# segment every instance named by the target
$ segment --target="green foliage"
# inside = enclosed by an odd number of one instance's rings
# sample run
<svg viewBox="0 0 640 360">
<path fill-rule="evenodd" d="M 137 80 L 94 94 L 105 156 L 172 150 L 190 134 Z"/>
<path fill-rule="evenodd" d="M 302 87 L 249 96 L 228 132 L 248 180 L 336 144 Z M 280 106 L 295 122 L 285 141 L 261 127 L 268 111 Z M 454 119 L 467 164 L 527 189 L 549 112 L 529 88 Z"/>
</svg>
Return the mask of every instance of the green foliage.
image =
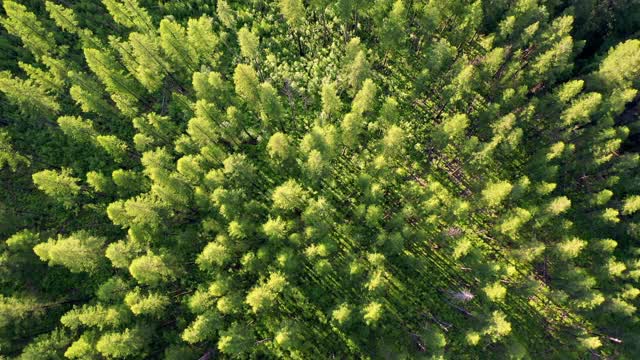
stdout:
<svg viewBox="0 0 640 360">
<path fill-rule="evenodd" d="M 483 201 L 484 200 L 488 206 L 496 206 L 503 202 L 512 191 L 513 187 L 509 182 L 503 181 L 502 182 L 490 183 L 482 192 Z"/>
<path fill-rule="evenodd" d="M 144 341 L 140 330 L 135 330 L 126 329 L 122 332 L 113 332 L 107 333 L 100 337 L 100 338 L 96 344 L 96 349 L 104 356 L 112 358 L 126 358 L 134 355 L 138 355 L 144 346 Z"/>
<path fill-rule="evenodd" d="M 29 11 L 23 4 L 8 0 L 3 2 L 3 6 L 6 16 L 1 19 L 0 22 L 7 30 L 11 34 L 20 38 L 25 47 L 37 57 L 41 57 L 54 53 L 57 47 L 54 38 L 53 33 L 47 31 L 34 13 Z"/>
<path fill-rule="evenodd" d="M 84 271 L 89 272 L 95 271 L 102 262 L 102 250 L 105 240 L 102 238 L 93 236 L 85 231 L 79 231 L 66 238 L 59 235 L 57 239 L 49 239 L 47 242 L 36 245 L 33 249 L 42 261 L 47 261 L 50 266 L 57 265 L 63 265 L 73 272 L 80 272 Z"/>
<path fill-rule="evenodd" d="M 254 70 L 251 66 L 244 64 L 238 64 L 233 75 L 236 93 L 250 104 L 255 106 L 258 101 L 258 87 L 259 85 L 257 76 Z"/>
<path fill-rule="evenodd" d="M 305 20 L 305 11 L 304 4 L 302 0 L 279 0 L 279 4 L 280 10 L 282 14 L 286 20 L 289 26 L 295 29 L 299 28 L 304 24 Z"/>
<path fill-rule="evenodd" d="M 306 202 L 307 195 L 304 189 L 294 180 L 290 179 L 281 185 L 275 188 L 272 195 L 273 204 L 274 208 L 289 211 L 298 209 L 302 209 L 302 208 Z"/>
<path fill-rule="evenodd" d="M 11 170 L 15 172 L 17 169 L 19 164 L 27 165 L 31 164 L 28 158 L 15 151 L 10 141 L 10 138 L 7 132 L 3 131 L 0 131 L 0 169 L 1 169 L 8 165 Z"/>
<path fill-rule="evenodd" d="M 159 1 L 119 0 L 58 2 L 6 0 L 0 15 L 0 256 L 0 359 L 205 359 L 215 357 L 253 359 L 512 358 L 516 359 L 633 358 L 640 352 L 637 321 L 640 269 L 638 106 L 640 43 L 636 38 L 640 8 L 635 1 L 410 1 L 400 0 Z"/>
<path fill-rule="evenodd" d="M 250 59 L 254 59 L 258 57 L 259 38 L 254 34 L 245 26 L 238 31 L 238 40 L 240 48 L 241 55 Z"/>
<path fill-rule="evenodd" d="M 79 179 L 71 176 L 71 169 L 62 169 L 61 171 L 49 170 L 45 170 L 32 174 L 33 182 L 42 192 L 58 201 L 68 208 L 72 207 L 82 188 L 78 185 Z"/>
<path fill-rule="evenodd" d="M 129 271 L 132 277 L 142 284 L 154 286 L 159 284 L 162 282 L 167 281 L 173 278 L 173 272 L 167 266 L 161 257 L 153 254 L 149 254 L 137 258 L 132 261 L 129 267 Z"/>
</svg>

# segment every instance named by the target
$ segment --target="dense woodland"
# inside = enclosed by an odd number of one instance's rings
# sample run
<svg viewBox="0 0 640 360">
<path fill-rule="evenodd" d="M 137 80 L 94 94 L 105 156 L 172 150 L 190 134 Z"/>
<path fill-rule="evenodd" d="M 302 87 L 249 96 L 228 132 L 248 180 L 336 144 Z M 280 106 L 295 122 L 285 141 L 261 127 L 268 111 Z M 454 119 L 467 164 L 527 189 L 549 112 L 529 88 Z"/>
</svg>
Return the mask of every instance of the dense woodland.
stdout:
<svg viewBox="0 0 640 360">
<path fill-rule="evenodd" d="M 276 0 L 3 0 L 0 19 L 0 359 L 544 359 L 639 359 L 640 353 L 640 3 L 636 0 Z"/>
</svg>

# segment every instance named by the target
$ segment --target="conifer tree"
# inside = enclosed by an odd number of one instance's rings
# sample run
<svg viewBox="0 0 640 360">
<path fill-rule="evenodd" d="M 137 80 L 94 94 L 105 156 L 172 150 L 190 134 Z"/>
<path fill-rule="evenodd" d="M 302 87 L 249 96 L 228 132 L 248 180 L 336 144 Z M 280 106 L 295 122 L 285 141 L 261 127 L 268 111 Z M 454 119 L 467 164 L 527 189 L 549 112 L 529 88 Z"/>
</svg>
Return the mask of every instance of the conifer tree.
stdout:
<svg viewBox="0 0 640 360">
<path fill-rule="evenodd" d="M 72 207 L 77 197 L 80 193 L 81 187 L 78 185 L 79 179 L 72 176 L 70 169 L 62 169 L 61 171 L 49 170 L 44 170 L 33 174 L 32 178 L 35 185 L 43 192 L 61 203 L 68 208 Z"/>
<path fill-rule="evenodd" d="M 90 272 L 95 271 L 102 262 L 102 250 L 105 240 L 99 237 L 93 236 L 84 231 L 79 231 L 66 238 L 59 235 L 57 239 L 49 239 L 46 243 L 42 243 L 35 246 L 33 250 L 39 256 L 41 260 L 48 262 L 50 266 L 57 265 L 62 265 L 68 268 L 73 272 Z"/>
<path fill-rule="evenodd" d="M 35 57 L 38 58 L 48 55 L 53 55 L 60 50 L 57 46 L 52 33 L 46 30 L 42 23 L 38 20 L 36 15 L 28 10 L 24 5 L 10 0 L 3 1 L 3 7 L 7 16 L 1 19 L 0 23 L 6 28 L 8 32 L 20 38 L 25 47 L 32 52 Z"/>
</svg>

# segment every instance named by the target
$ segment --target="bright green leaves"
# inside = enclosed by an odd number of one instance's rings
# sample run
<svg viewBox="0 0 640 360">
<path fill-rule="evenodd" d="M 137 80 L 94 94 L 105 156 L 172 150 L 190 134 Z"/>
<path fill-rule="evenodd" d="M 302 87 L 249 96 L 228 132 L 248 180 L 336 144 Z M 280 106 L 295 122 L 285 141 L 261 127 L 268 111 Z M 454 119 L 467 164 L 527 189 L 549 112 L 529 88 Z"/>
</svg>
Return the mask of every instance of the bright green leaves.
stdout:
<svg viewBox="0 0 640 360">
<path fill-rule="evenodd" d="M 502 301 L 504 300 L 507 293 L 507 289 L 498 282 L 495 282 L 495 283 L 487 285 L 487 286 L 483 288 L 483 290 L 485 294 L 490 300 L 495 302 L 498 301 Z"/>
<path fill-rule="evenodd" d="M 482 195 L 483 199 L 488 206 L 493 207 L 497 206 L 503 202 L 511 192 L 513 186 L 509 182 L 503 181 L 501 182 L 489 183 L 486 188 L 482 191 Z"/>
<path fill-rule="evenodd" d="M 580 255 L 580 254 L 587 244 L 587 242 L 576 237 L 561 242 L 557 245 L 557 249 L 560 256 L 564 259 L 570 259 L 575 258 Z"/>
<path fill-rule="evenodd" d="M 227 28 L 231 28 L 235 27 L 236 20 L 235 19 L 235 14 L 233 10 L 225 0 L 218 0 L 217 2 L 216 11 L 218 18 L 223 25 Z"/>
<path fill-rule="evenodd" d="M 78 184 L 79 179 L 72 176 L 70 169 L 63 169 L 59 171 L 53 170 L 44 170 L 33 174 L 32 176 L 34 184 L 42 191 L 49 196 L 61 203 L 67 208 L 71 208 L 75 203 L 75 201 L 80 194 L 81 188 Z"/>
<path fill-rule="evenodd" d="M 550 202 L 547 208 L 548 212 L 554 215 L 558 215 L 568 210 L 571 206 L 571 200 L 569 200 L 566 196 L 562 196 L 554 199 Z"/>
<path fill-rule="evenodd" d="M 322 112 L 322 116 L 325 118 L 330 118 L 338 115 L 342 109 L 343 105 L 340 99 L 337 94 L 336 84 L 332 82 L 325 81 L 322 86 L 321 92 Z"/>
<path fill-rule="evenodd" d="M 627 197 L 624 201 L 623 207 L 622 211 L 624 215 L 629 215 L 634 213 L 640 210 L 640 195 L 634 195 Z"/>
<path fill-rule="evenodd" d="M 363 318 L 366 325 L 371 326 L 375 326 L 381 320 L 384 313 L 382 304 L 374 301 L 366 305 L 363 310 Z"/>
<path fill-rule="evenodd" d="M 362 88 L 361 88 L 353 99 L 351 112 L 358 115 L 362 115 L 366 112 L 371 112 L 375 103 L 377 88 L 374 82 L 370 79 L 366 79 L 363 84 Z"/>
<path fill-rule="evenodd" d="M 184 330 L 181 337 L 186 342 L 190 344 L 198 343 L 215 337 L 217 331 L 220 326 L 220 320 L 219 315 L 214 312 L 207 312 L 197 316 L 195 320 Z"/>
<path fill-rule="evenodd" d="M 307 193 L 297 181 L 293 180 L 290 180 L 275 188 L 272 195 L 273 204 L 274 208 L 286 211 L 298 210 L 303 208 L 307 201 Z"/>
<path fill-rule="evenodd" d="M 196 262 L 202 270 L 213 269 L 224 266 L 230 259 L 232 255 L 225 245 L 218 242 L 209 242 L 198 256 Z"/>
<path fill-rule="evenodd" d="M 217 49 L 219 43 L 219 39 L 213 28 L 213 19 L 207 16 L 200 16 L 202 17 L 189 19 L 187 23 L 187 39 L 190 46 L 195 55 L 196 61 L 200 64 L 211 65 L 216 66 L 220 55 Z"/>
<path fill-rule="evenodd" d="M 153 92 L 159 89 L 163 83 L 164 78 L 166 74 L 168 65 L 162 58 L 160 50 L 160 40 L 155 34 L 139 33 L 133 32 L 129 34 L 129 40 L 131 47 L 132 55 L 135 59 L 134 71 L 132 73 L 136 78 L 149 92 Z"/>
<path fill-rule="evenodd" d="M 162 257 L 151 253 L 134 259 L 129 267 L 129 271 L 133 277 L 140 283 L 146 285 L 156 286 L 164 282 L 171 281 L 174 277 L 174 273 L 166 264 Z"/>
<path fill-rule="evenodd" d="M 382 143 L 384 154 L 391 158 L 397 158 L 403 154 L 406 140 L 406 135 L 403 129 L 398 126 L 394 125 L 388 129 L 382 140 Z"/>
<path fill-rule="evenodd" d="M 272 240 L 277 240 L 284 239 L 286 236 L 290 225 L 284 220 L 279 216 L 274 219 L 270 218 L 262 227 L 263 232 Z"/>
<path fill-rule="evenodd" d="M 182 71 L 195 71 L 197 68 L 197 61 L 198 55 L 195 50 L 190 45 L 186 31 L 183 26 L 176 22 L 165 18 L 160 21 L 159 31 L 160 35 L 160 45 L 169 58 L 173 67 Z"/>
<path fill-rule="evenodd" d="M 276 89 L 269 83 L 262 83 L 259 89 L 260 111 L 260 116 L 264 123 L 266 128 L 278 126 L 282 129 L 284 128 L 283 118 L 284 116 L 284 110 L 282 105 L 280 102 Z"/>
<path fill-rule="evenodd" d="M 47 261 L 50 266 L 57 265 L 63 265 L 73 272 L 92 272 L 98 269 L 103 260 L 103 247 L 105 242 L 104 238 L 93 236 L 85 231 L 79 231 L 67 237 L 62 237 L 60 234 L 57 239 L 50 239 L 45 243 L 39 244 L 34 247 L 34 252 L 39 256 L 42 261 Z"/>
<path fill-rule="evenodd" d="M 249 103 L 250 106 L 257 107 L 259 99 L 258 92 L 259 82 L 255 70 L 250 65 L 244 64 L 238 64 L 235 69 L 233 77 L 236 93 L 242 98 Z"/>
<path fill-rule="evenodd" d="M 596 112 L 602 100 L 601 94 L 597 93 L 590 93 L 582 96 L 573 102 L 571 106 L 562 113 L 561 118 L 566 126 L 575 125 L 579 125 L 589 121 L 592 114 Z"/>
<path fill-rule="evenodd" d="M 72 9 L 57 4 L 50 1 L 45 1 L 45 7 L 50 16 L 54 21 L 58 27 L 65 31 L 72 33 L 79 33 L 78 21 L 76 15 Z"/>
<path fill-rule="evenodd" d="M 86 61 L 89 67 L 105 86 L 116 106 L 123 114 L 133 117 L 137 112 L 140 90 L 138 85 L 130 78 L 124 75 L 122 68 L 114 56 L 106 51 L 92 48 L 84 48 L 84 53 Z"/>
<path fill-rule="evenodd" d="M 239 30 L 237 34 L 240 47 L 240 51 L 243 56 L 249 59 L 253 60 L 258 58 L 259 42 L 259 38 L 245 26 Z"/>
<path fill-rule="evenodd" d="M 65 135 L 66 135 L 75 140 L 82 143 L 92 143 L 97 134 L 93 127 L 93 123 L 89 120 L 85 120 L 79 117 L 67 116 L 63 116 L 58 118 L 58 124 Z"/>
<path fill-rule="evenodd" d="M 355 148 L 360 142 L 360 137 L 364 129 L 364 120 L 361 115 L 353 112 L 346 114 L 341 123 L 340 127 L 342 134 L 342 140 L 345 146 L 349 148 Z"/>
<path fill-rule="evenodd" d="M 342 303 L 344 304 L 339 305 L 336 309 L 332 311 L 332 318 L 338 325 L 342 326 L 346 326 L 351 319 L 352 309 L 350 305 L 346 303 Z"/>
<path fill-rule="evenodd" d="M 151 22 L 151 18 L 144 8 L 140 7 L 137 0 L 101 0 L 115 21 L 121 25 L 141 31 L 147 31 L 153 28 L 153 23 Z"/>
<path fill-rule="evenodd" d="M 611 49 L 604 60 L 601 64 L 597 74 L 609 89 L 620 88 L 625 88 L 637 85 L 640 74 L 640 40 L 636 39 L 632 39 L 617 45 Z"/>
<path fill-rule="evenodd" d="M 11 103 L 17 105 L 24 114 L 32 118 L 39 118 L 52 116 L 60 111 L 60 106 L 51 95 L 48 94 L 43 88 L 39 86 L 31 79 L 25 80 L 12 76 L 9 72 L 0 71 L 0 89 Z"/>
<path fill-rule="evenodd" d="M 465 130 L 469 125 L 469 120 L 466 114 L 456 114 L 446 119 L 443 123 L 442 128 L 445 134 L 450 138 L 459 138 L 464 135 Z"/>
<path fill-rule="evenodd" d="M 494 342 L 495 342 L 511 333 L 512 329 L 511 323 L 507 319 L 504 313 L 498 310 L 493 312 L 489 324 L 484 331 L 485 334 Z"/>
<path fill-rule="evenodd" d="M 128 358 L 137 354 L 142 351 L 146 343 L 146 339 L 141 329 L 126 329 L 122 332 L 110 332 L 103 335 L 96 344 L 96 349 L 103 355 L 109 358 Z"/>
<path fill-rule="evenodd" d="M 124 301 L 131 310 L 134 315 L 145 315 L 160 316 L 171 300 L 167 296 L 156 293 L 149 293 L 148 295 L 144 295 L 138 287 L 134 290 L 126 294 Z"/>
<path fill-rule="evenodd" d="M 282 14 L 286 20 L 289 26 L 295 30 L 299 29 L 304 24 L 305 20 L 305 11 L 304 4 L 302 0 L 279 0 L 279 4 L 280 10 Z"/>
<path fill-rule="evenodd" d="M 370 73 L 370 65 L 367 59 L 366 50 L 358 37 L 353 37 L 347 45 L 345 53 L 344 64 L 344 71 L 346 79 L 352 93 L 354 93 L 359 90 L 364 80 L 368 78 Z"/>
<path fill-rule="evenodd" d="M 222 353 L 230 355 L 230 356 L 239 355 L 250 350 L 255 342 L 253 335 L 248 326 L 235 323 L 228 329 L 220 332 L 220 337 L 218 343 L 218 348 Z"/>
<path fill-rule="evenodd" d="M 270 137 L 267 145 L 267 149 L 270 157 L 276 161 L 281 161 L 285 160 L 293 155 L 293 150 L 295 150 L 291 148 L 289 137 L 287 135 L 280 132 L 276 132 Z"/>
<path fill-rule="evenodd" d="M 286 278 L 281 273 L 271 273 L 269 279 L 264 283 L 256 286 L 248 292 L 245 302 L 250 305 L 253 312 L 257 313 L 263 310 L 273 307 L 278 296 L 284 289 L 287 284 Z"/>
<path fill-rule="evenodd" d="M 8 0 L 3 2 L 3 7 L 7 17 L 2 18 L 0 21 L 10 34 L 14 35 L 20 38 L 26 48 L 30 50 L 37 58 L 47 55 L 51 55 L 59 50 L 55 42 L 53 34 L 45 29 L 34 13 L 28 11 L 24 5 L 13 1 Z"/>
<path fill-rule="evenodd" d="M 17 169 L 19 164 L 27 165 L 27 167 L 30 163 L 28 158 L 18 153 L 14 150 L 13 146 L 10 141 L 8 133 L 3 130 L 0 130 L 0 169 L 2 169 L 7 165 L 14 173 Z"/>
</svg>

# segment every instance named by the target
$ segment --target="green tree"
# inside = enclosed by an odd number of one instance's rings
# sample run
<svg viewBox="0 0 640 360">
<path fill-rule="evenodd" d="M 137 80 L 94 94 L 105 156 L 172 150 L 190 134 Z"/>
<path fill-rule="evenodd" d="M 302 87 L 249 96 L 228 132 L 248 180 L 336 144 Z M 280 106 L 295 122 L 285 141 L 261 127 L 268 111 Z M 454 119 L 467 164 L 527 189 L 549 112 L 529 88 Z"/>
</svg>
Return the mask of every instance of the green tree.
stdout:
<svg viewBox="0 0 640 360">
<path fill-rule="evenodd" d="M 104 356 L 112 358 L 127 358 L 133 356 L 140 355 L 140 353 L 145 347 L 146 340 L 141 330 L 137 329 L 128 329 L 128 328 L 121 332 L 110 332 L 102 335 L 96 344 L 96 349 Z"/>
<path fill-rule="evenodd" d="M 7 165 L 14 173 L 17 169 L 19 164 L 30 165 L 29 159 L 21 154 L 15 151 L 12 144 L 11 144 L 9 135 L 5 130 L 0 130 L 0 169 Z"/>
<path fill-rule="evenodd" d="M 57 45 L 54 39 L 53 33 L 47 31 L 34 13 L 28 11 L 24 5 L 13 1 L 8 0 L 3 2 L 3 7 L 7 16 L 2 18 L 0 22 L 7 30 L 11 34 L 20 38 L 26 48 L 33 53 L 36 58 L 54 54 L 61 49 Z"/>
<path fill-rule="evenodd" d="M 164 260 L 160 256 L 150 253 L 148 254 L 134 259 L 129 266 L 129 271 L 134 278 L 141 284 L 155 286 L 160 284 L 160 283 L 169 281 L 174 278 L 174 272 L 166 265 Z"/>
<path fill-rule="evenodd" d="M 235 69 L 233 76 L 235 86 L 235 90 L 238 95 L 249 103 L 251 106 L 256 107 L 258 103 L 259 84 L 257 76 L 254 70 L 251 66 L 244 64 L 238 64 Z"/>
<path fill-rule="evenodd" d="M 307 197 L 306 191 L 295 180 L 291 179 L 274 189 L 272 196 L 273 206 L 278 209 L 289 211 L 300 209 L 305 205 Z"/>
<path fill-rule="evenodd" d="M 237 35 L 241 54 L 245 57 L 253 60 L 258 58 L 259 41 L 260 39 L 251 31 L 245 26 L 239 30 Z"/>
<path fill-rule="evenodd" d="M 255 341 L 252 333 L 246 325 L 234 323 L 227 329 L 220 332 L 220 337 L 218 341 L 218 349 L 223 353 L 232 356 L 237 356 L 250 350 Z"/>
<path fill-rule="evenodd" d="M 49 239 L 47 242 L 36 245 L 33 249 L 40 259 L 48 262 L 50 266 L 57 265 L 63 265 L 73 272 L 94 272 L 103 262 L 103 255 L 102 250 L 105 242 L 104 238 L 93 236 L 85 231 L 79 231 L 67 237 L 63 237 L 59 234 L 57 239 Z"/>
<path fill-rule="evenodd" d="M 279 0 L 279 4 L 280 10 L 287 22 L 293 29 L 298 30 L 304 24 L 305 20 L 305 11 L 304 4 L 302 0 Z"/>
<path fill-rule="evenodd" d="M 52 170 L 45 170 L 32 174 L 33 182 L 37 187 L 37 188 L 61 203 L 67 208 L 71 208 L 80 194 L 81 188 L 77 183 L 81 180 L 71 175 L 71 170 L 65 168 L 60 171 Z"/>
<path fill-rule="evenodd" d="M 115 22 L 129 28 L 141 31 L 146 31 L 150 30 L 152 25 L 151 18 L 147 11 L 139 5 L 137 0 L 102 0 L 109 13 L 113 18 Z"/>
<path fill-rule="evenodd" d="M 170 300 L 167 296 L 156 293 L 150 293 L 147 295 L 142 294 L 139 288 L 136 289 L 126 294 L 124 301 L 135 315 L 150 315 L 158 317 L 161 316 L 166 307 L 170 304 Z"/>
<path fill-rule="evenodd" d="M 46 118 L 52 116 L 60 111 L 60 107 L 54 98 L 46 93 L 46 91 L 37 85 L 31 79 L 25 80 L 14 77 L 8 72 L 2 71 L 0 74 L 0 88 L 10 102 L 18 106 L 23 113 L 34 118 Z"/>
</svg>

